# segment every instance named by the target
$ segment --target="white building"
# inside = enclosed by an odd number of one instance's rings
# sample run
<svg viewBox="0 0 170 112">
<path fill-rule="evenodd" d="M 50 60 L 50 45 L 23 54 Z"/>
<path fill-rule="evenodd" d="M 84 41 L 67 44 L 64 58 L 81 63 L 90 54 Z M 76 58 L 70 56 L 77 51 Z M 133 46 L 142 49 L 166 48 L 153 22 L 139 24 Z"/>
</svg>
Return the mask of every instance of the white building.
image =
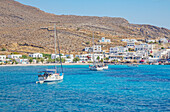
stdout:
<svg viewBox="0 0 170 112">
<path fill-rule="evenodd" d="M 166 44 L 167 42 L 168 44 L 168 40 L 165 38 L 161 38 L 159 41 L 162 43 Z"/>
<path fill-rule="evenodd" d="M 164 49 L 153 53 L 153 58 L 160 58 L 158 59 L 165 58 L 170 58 L 170 49 Z"/>
<path fill-rule="evenodd" d="M 99 52 L 97 53 L 102 52 L 101 45 L 94 45 L 93 47 L 93 51 L 95 52 Z"/>
<path fill-rule="evenodd" d="M 8 55 L 8 58 L 14 59 L 18 59 L 22 57 L 22 55 L 16 54 L 11 54 L 13 55 Z"/>
<path fill-rule="evenodd" d="M 0 61 L 4 61 L 6 59 L 6 55 L 0 55 Z"/>
<path fill-rule="evenodd" d="M 74 57 L 78 57 L 82 63 L 84 60 L 84 62 L 91 61 L 93 62 L 93 54 L 80 54 L 82 55 L 77 55 Z M 103 54 L 94 54 L 94 60 L 97 61 L 98 61 L 97 59 L 99 56 L 99 60 L 104 59 L 104 58 Z"/>
<path fill-rule="evenodd" d="M 108 52 L 112 53 L 116 53 L 120 52 L 121 53 L 129 51 L 128 50 L 128 48 L 120 46 L 116 46 L 118 47 L 110 47 L 110 51 Z"/>
<path fill-rule="evenodd" d="M 146 52 L 141 52 L 137 51 L 139 52 L 125 52 L 119 53 L 121 52 L 117 53 L 113 53 L 109 55 L 109 61 L 116 60 L 120 61 L 121 60 L 127 61 L 134 60 L 140 61 L 143 57 L 144 58 L 146 59 L 148 56 L 144 53 Z"/>
<path fill-rule="evenodd" d="M 51 54 L 51 59 L 59 58 L 59 54 Z M 64 54 L 61 54 L 61 58 L 62 58 L 66 59 L 66 55 L 65 57 Z"/>
<path fill-rule="evenodd" d="M 64 55 L 66 56 L 65 63 L 72 63 L 74 58 L 73 54 L 68 54 L 70 55 Z"/>
<path fill-rule="evenodd" d="M 105 37 L 102 37 L 100 41 L 99 39 L 99 42 L 105 42 L 110 43 L 112 41 L 109 39 L 105 39 Z"/>
<path fill-rule="evenodd" d="M 127 42 L 127 48 L 135 48 L 135 42 Z"/>
<path fill-rule="evenodd" d="M 145 42 L 150 43 L 152 42 L 153 43 L 157 41 L 155 40 L 148 40 Z"/>
<path fill-rule="evenodd" d="M 91 47 L 85 47 L 85 51 L 88 52 L 93 52 L 93 48 Z"/>
<path fill-rule="evenodd" d="M 141 44 L 139 45 L 135 45 L 135 51 L 151 51 L 149 52 L 153 51 L 153 45 L 151 44 Z"/>
<path fill-rule="evenodd" d="M 20 64 L 28 64 L 29 62 L 29 60 L 27 59 L 15 59 L 17 63 L 18 62 Z"/>
<path fill-rule="evenodd" d="M 93 45 L 93 47 L 85 47 L 85 51 L 88 52 L 94 52 L 92 51 L 97 52 L 99 52 L 97 53 L 102 52 L 101 45 Z"/>
<path fill-rule="evenodd" d="M 129 42 L 131 40 L 127 39 L 123 39 L 120 41 L 125 42 Z"/>
<path fill-rule="evenodd" d="M 32 53 L 34 54 L 29 54 L 29 57 L 36 58 L 43 58 L 43 54 L 39 53 Z"/>
<path fill-rule="evenodd" d="M 135 39 L 123 39 L 120 41 L 125 42 L 139 42 Z"/>
</svg>

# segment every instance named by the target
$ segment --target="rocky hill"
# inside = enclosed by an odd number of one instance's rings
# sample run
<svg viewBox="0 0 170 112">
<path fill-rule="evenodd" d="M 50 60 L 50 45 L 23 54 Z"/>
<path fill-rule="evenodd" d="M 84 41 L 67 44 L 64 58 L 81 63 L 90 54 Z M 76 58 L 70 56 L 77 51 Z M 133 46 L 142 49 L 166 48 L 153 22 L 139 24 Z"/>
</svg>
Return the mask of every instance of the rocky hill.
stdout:
<svg viewBox="0 0 170 112">
<path fill-rule="evenodd" d="M 56 15 L 44 12 L 34 7 L 24 5 L 17 2 L 13 0 L 0 0 L 0 48 L 5 47 L 8 51 L 15 52 L 23 52 L 27 53 L 32 52 L 41 52 L 50 53 L 54 51 L 54 43 L 53 32 L 54 28 L 53 27 L 55 22 L 57 25 L 57 29 L 62 51 L 64 53 L 72 53 L 81 52 L 84 47 L 92 45 L 91 39 L 92 33 L 94 30 L 95 38 L 95 43 L 103 36 L 109 38 L 114 42 L 109 45 L 104 45 L 105 47 L 110 46 L 122 45 L 123 43 L 120 42 L 121 39 L 128 38 L 144 39 L 149 38 L 153 39 L 162 38 L 170 38 L 170 30 L 168 29 L 158 27 L 150 25 L 146 25 L 130 24 L 126 19 L 120 18 L 102 17 L 86 16 L 64 15 Z M 88 41 L 91 43 L 87 45 Z"/>
</svg>

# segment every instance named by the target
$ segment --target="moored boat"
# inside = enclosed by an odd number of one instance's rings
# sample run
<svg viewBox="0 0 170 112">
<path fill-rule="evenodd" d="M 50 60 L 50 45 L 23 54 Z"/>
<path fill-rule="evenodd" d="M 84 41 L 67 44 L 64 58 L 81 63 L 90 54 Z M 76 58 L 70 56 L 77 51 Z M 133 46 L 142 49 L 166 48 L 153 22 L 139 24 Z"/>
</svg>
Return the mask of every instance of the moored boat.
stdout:
<svg viewBox="0 0 170 112">
<path fill-rule="evenodd" d="M 103 69 L 103 67 L 98 65 L 94 65 L 90 66 L 89 64 L 89 69 L 95 71 L 102 71 Z"/>
<path fill-rule="evenodd" d="M 61 67 L 60 73 L 58 70 L 57 72 L 56 65 L 55 65 L 55 69 L 46 69 L 45 71 L 39 72 L 43 74 L 39 75 L 38 76 L 38 80 L 40 80 L 35 83 L 39 83 L 50 82 L 56 81 L 60 81 L 63 80 L 64 75 L 63 70 L 61 57 L 60 53 L 59 40 L 58 41 L 58 47 L 60 59 L 60 63 Z M 55 44 L 55 55 L 56 53 L 56 24 L 54 30 Z M 56 57 L 55 59 L 55 63 L 56 63 Z"/>
</svg>

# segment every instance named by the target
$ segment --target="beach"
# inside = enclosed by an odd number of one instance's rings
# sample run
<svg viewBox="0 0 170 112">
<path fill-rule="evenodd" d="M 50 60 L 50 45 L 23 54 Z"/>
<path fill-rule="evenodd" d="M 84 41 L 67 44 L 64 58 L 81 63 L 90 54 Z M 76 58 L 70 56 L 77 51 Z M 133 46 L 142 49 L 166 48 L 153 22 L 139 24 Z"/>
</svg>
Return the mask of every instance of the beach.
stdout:
<svg viewBox="0 0 170 112">
<path fill-rule="evenodd" d="M 10 64 L 4 65 L 0 65 L 0 67 L 9 66 L 47 66 L 60 65 L 60 63 L 54 64 L 56 63 L 51 63 L 49 64 Z M 93 63 L 62 63 L 62 65 L 91 65 Z"/>
</svg>

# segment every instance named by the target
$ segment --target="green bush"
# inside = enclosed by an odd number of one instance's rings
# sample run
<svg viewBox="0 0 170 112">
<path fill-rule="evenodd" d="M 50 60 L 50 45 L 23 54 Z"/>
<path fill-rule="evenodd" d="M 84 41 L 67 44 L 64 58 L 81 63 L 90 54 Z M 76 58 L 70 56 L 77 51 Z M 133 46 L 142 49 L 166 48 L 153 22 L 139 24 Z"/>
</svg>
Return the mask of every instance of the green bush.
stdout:
<svg viewBox="0 0 170 112">
<path fill-rule="evenodd" d="M 2 48 L 1 51 L 6 51 L 6 49 L 4 48 Z"/>
</svg>

